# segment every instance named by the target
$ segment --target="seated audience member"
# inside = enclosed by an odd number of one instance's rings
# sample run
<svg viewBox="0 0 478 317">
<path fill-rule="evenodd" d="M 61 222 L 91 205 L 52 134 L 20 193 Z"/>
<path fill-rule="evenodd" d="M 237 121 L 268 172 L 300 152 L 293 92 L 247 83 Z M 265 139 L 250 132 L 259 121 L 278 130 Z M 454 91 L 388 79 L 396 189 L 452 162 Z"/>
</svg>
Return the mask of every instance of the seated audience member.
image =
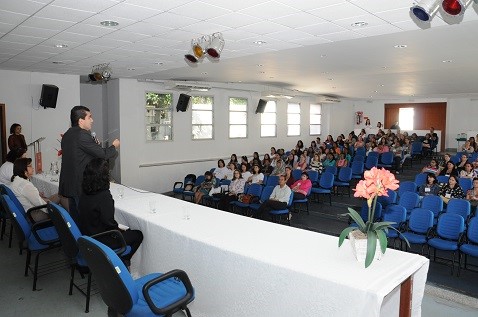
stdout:
<svg viewBox="0 0 478 317">
<path fill-rule="evenodd" d="M 286 166 L 285 169 L 285 178 L 287 186 L 289 186 L 290 187 L 295 181 L 294 177 L 292 175 L 292 167 L 288 166 Z"/>
<path fill-rule="evenodd" d="M 332 148 L 334 142 L 333 141 L 333 137 L 330 135 L 329 134 L 326 138 L 326 139 L 324 143 L 326 148 L 330 149 L 331 148 Z"/>
<path fill-rule="evenodd" d="M 344 153 L 345 159 L 348 161 L 346 162 L 351 162 L 352 157 L 351 156 L 349 153 L 349 151 L 348 147 L 344 147 L 344 149 L 342 151 L 343 155 Z"/>
<path fill-rule="evenodd" d="M 79 214 L 79 226 L 83 234 L 90 236 L 111 230 L 118 230 L 123 237 L 127 245 L 131 247 L 131 253 L 122 257 L 129 262 L 129 261 L 141 244 L 144 236 L 140 230 L 120 230 L 115 219 L 115 211 L 114 200 L 110 192 L 110 182 L 109 165 L 107 160 L 100 158 L 95 158 L 86 165 L 83 175 L 82 187 L 83 191 L 80 197 L 78 206 Z M 115 238 L 109 235 L 106 235 L 95 238 L 114 249 L 120 247 Z"/>
<path fill-rule="evenodd" d="M 312 186 L 312 184 L 307 173 L 303 172 L 301 175 L 301 179 L 300 179 L 293 183 L 290 187 L 293 193 L 295 201 L 296 200 L 301 200 L 305 198 L 309 192 Z"/>
<path fill-rule="evenodd" d="M 318 146 L 315 140 L 313 140 L 312 142 L 311 140 L 311 144 L 310 147 L 313 151 L 314 153 L 318 151 Z"/>
<path fill-rule="evenodd" d="M 459 176 L 461 178 L 468 178 L 473 179 L 477 177 L 478 176 L 476 172 L 475 172 L 471 163 L 470 162 L 466 162 L 464 166 L 464 169 L 460 171 Z"/>
<path fill-rule="evenodd" d="M 402 151 L 403 149 L 398 138 L 395 138 L 394 142 L 393 143 L 390 148 L 390 151 L 393 152 L 394 156 L 392 167 L 396 172 L 397 173 L 399 173 L 399 169 L 401 168 L 402 162 Z"/>
<path fill-rule="evenodd" d="M 403 164 L 404 163 L 406 159 L 411 158 L 412 146 L 410 138 L 406 137 L 404 139 L 404 145 L 403 143 L 402 148 L 403 154 L 401 164 Z"/>
<path fill-rule="evenodd" d="M 15 160 L 13 168 L 13 175 L 11 178 L 10 188 L 26 211 L 30 208 L 46 204 L 50 201 L 58 203 L 59 199 L 58 195 L 54 195 L 48 198 L 44 197 L 30 181 L 34 171 L 31 158 L 20 158 Z M 30 214 L 35 223 L 49 218 L 46 208 L 45 209 L 33 210 Z"/>
<path fill-rule="evenodd" d="M 462 156 L 461 154 L 461 158 L 459 162 L 456 166 L 457 171 L 459 172 L 464 169 L 465 164 L 468 162 L 468 156 L 465 154 L 463 154 Z"/>
<path fill-rule="evenodd" d="M 313 170 L 318 171 L 320 175 L 321 174 L 323 170 L 323 166 L 318 153 L 315 153 L 314 156 L 309 165 L 310 169 Z"/>
<path fill-rule="evenodd" d="M 292 166 L 290 167 L 294 166 L 295 160 L 294 155 L 293 153 L 289 153 L 289 155 L 287 157 L 285 161 L 285 165 L 288 166 Z"/>
<path fill-rule="evenodd" d="M 227 211 L 229 210 L 230 202 L 235 201 L 237 201 L 238 197 L 238 195 L 244 193 L 244 189 L 246 181 L 242 178 L 242 174 L 239 170 L 235 170 L 233 178 L 230 184 L 229 183 L 228 192 L 224 194 L 223 194 L 218 204 L 218 208 L 222 210 Z"/>
<path fill-rule="evenodd" d="M 446 167 L 443 169 L 441 171 L 439 175 L 442 176 L 449 176 L 453 175 L 457 176 L 458 174 L 457 170 L 454 163 L 450 160 L 449 162 L 448 160 Z"/>
<path fill-rule="evenodd" d="M 478 150 L 478 148 L 476 147 L 478 147 L 476 142 L 475 137 L 471 137 L 469 138 L 470 146 L 474 148 L 474 149 L 476 153 Z"/>
<path fill-rule="evenodd" d="M 267 200 L 261 204 L 258 210 L 258 217 L 262 219 L 266 219 L 269 211 L 274 210 L 279 210 L 286 209 L 291 195 L 291 191 L 290 187 L 286 185 L 286 180 L 284 175 L 279 176 L 279 185 L 275 186 L 273 191 L 268 200 Z"/>
<path fill-rule="evenodd" d="M 372 129 L 371 122 L 369 118 L 368 118 L 365 120 L 364 129 L 368 130 L 371 130 Z"/>
<path fill-rule="evenodd" d="M 295 154 L 299 157 L 301 156 L 304 151 L 304 145 L 302 140 L 298 140 L 296 145 L 295 148 Z"/>
<path fill-rule="evenodd" d="M 224 179 L 232 180 L 234 171 L 235 170 L 237 169 L 236 164 L 232 162 L 230 162 L 227 167 L 227 171 L 225 175 Z"/>
<path fill-rule="evenodd" d="M 257 159 L 253 159 L 251 163 L 252 167 L 255 165 L 258 165 L 260 170 L 261 168 L 262 170 L 262 164 L 261 160 Z M 252 173 L 252 168 L 251 171 Z"/>
<path fill-rule="evenodd" d="M 248 178 L 247 182 L 250 184 L 262 184 L 264 179 L 264 175 L 265 174 L 261 173 L 260 166 L 257 164 L 255 164 L 252 169 L 252 175 Z"/>
<path fill-rule="evenodd" d="M 228 164 L 229 165 L 230 163 L 234 163 L 236 167 L 236 169 L 239 165 L 238 158 L 237 160 L 237 155 L 235 154 L 231 154 L 230 160 Z"/>
<path fill-rule="evenodd" d="M 205 177 L 204 181 L 196 188 L 195 189 L 195 203 L 198 204 L 202 201 L 203 196 L 208 196 L 211 189 L 215 187 L 216 185 L 216 179 L 210 171 L 206 171 L 204 175 Z"/>
<path fill-rule="evenodd" d="M 343 153 L 342 152 L 339 156 L 339 158 L 336 162 L 336 164 L 337 168 L 346 167 L 348 166 L 348 162 L 345 158 L 345 154 Z"/>
<path fill-rule="evenodd" d="M 277 153 L 275 153 L 275 154 L 271 156 L 271 160 L 270 165 L 271 165 L 273 169 L 274 168 L 276 167 L 276 164 L 278 160 L 281 160 L 280 155 Z"/>
<path fill-rule="evenodd" d="M 285 165 L 281 159 L 277 159 L 276 162 L 275 166 L 270 175 L 274 175 L 278 176 L 279 175 L 283 175 L 285 172 Z"/>
<path fill-rule="evenodd" d="M 256 160 L 260 161 L 260 158 L 258 152 L 253 152 L 253 155 L 252 160 L 256 159 Z"/>
<path fill-rule="evenodd" d="M 241 167 L 240 171 L 241 171 L 242 178 L 247 182 L 250 176 L 252 176 L 252 172 L 251 174 L 250 169 L 247 163 L 242 163 L 240 167 Z"/>
<path fill-rule="evenodd" d="M 228 173 L 228 169 L 225 165 L 225 164 L 224 160 L 220 159 L 219 159 L 217 163 L 218 167 L 216 168 L 215 169 L 213 173 L 214 177 L 218 178 L 219 179 L 225 179 Z"/>
<path fill-rule="evenodd" d="M 261 165 L 264 165 L 265 164 L 265 160 L 269 160 L 269 163 L 271 159 L 269 154 L 267 153 L 265 153 L 261 162 Z"/>
<path fill-rule="evenodd" d="M 270 163 L 270 159 L 266 159 L 263 161 L 264 163 L 262 167 L 261 172 L 265 175 L 270 175 L 273 170 L 273 168 Z"/>
<path fill-rule="evenodd" d="M 270 157 L 272 157 L 276 154 L 277 154 L 276 148 L 275 147 L 271 147 L 270 150 Z"/>
<path fill-rule="evenodd" d="M 459 184 L 458 176 L 454 175 L 450 175 L 449 180 L 448 178 L 448 183 L 443 186 L 442 187 L 439 192 L 439 195 L 446 204 L 449 200 L 453 198 L 461 199 L 465 198 L 465 194 Z"/>
<path fill-rule="evenodd" d="M 365 147 L 365 143 L 362 136 L 359 136 L 357 140 L 354 144 L 355 151 L 357 148 L 364 147 Z"/>
<path fill-rule="evenodd" d="M 242 156 L 241 159 L 241 164 L 245 163 L 246 164 L 247 164 L 249 170 L 250 166 L 247 156 Z"/>
<path fill-rule="evenodd" d="M 425 136 L 424 140 L 422 142 L 422 151 L 425 156 L 429 154 L 432 146 L 431 134 L 429 133 L 428 132 Z"/>
<path fill-rule="evenodd" d="M 419 188 L 419 195 L 422 197 L 432 195 L 438 195 L 439 191 L 440 191 L 440 187 L 438 183 L 437 178 L 435 173 L 428 173 L 426 183 L 421 185 Z"/>
<path fill-rule="evenodd" d="M 474 178 L 473 181 L 473 188 L 472 188 L 468 190 L 466 195 L 466 199 L 469 200 L 472 205 L 476 207 L 478 204 L 478 178 Z"/>
<path fill-rule="evenodd" d="M 447 163 L 451 160 L 451 155 L 449 153 L 445 153 L 443 157 L 444 157 L 444 159 L 441 163 L 440 161 L 440 167 L 441 169 L 445 169 L 447 167 Z"/>
<path fill-rule="evenodd" d="M 305 171 L 307 168 L 307 163 L 305 155 L 304 154 L 300 156 L 299 161 L 294 164 L 294 169 L 299 169 L 303 171 Z"/>
<path fill-rule="evenodd" d="M 467 140 L 462 146 L 462 152 L 465 152 L 469 154 L 472 154 L 475 150 L 473 146 L 471 146 L 471 144 L 469 140 Z"/>
<path fill-rule="evenodd" d="M 326 158 L 323 162 L 323 167 L 325 168 L 329 166 L 336 166 L 336 162 L 332 153 L 330 152 L 329 152 L 326 157 Z"/>
<path fill-rule="evenodd" d="M 7 155 L 5 163 L 2 164 L 0 168 L 0 183 L 5 185 L 10 186 L 11 182 L 11 179 L 13 175 L 13 168 L 15 160 L 21 157 L 25 157 L 25 153 L 26 153 L 25 149 L 21 148 L 15 148 L 14 150 L 10 150 Z"/>
<path fill-rule="evenodd" d="M 440 169 L 438 165 L 438 163 L 436 159 L 432 159 L 428 165 L 424 167 L 421 171 L 421 173 L 432 173 L 436 175 L 437 175 L 440 173 Z"/>
</svg>

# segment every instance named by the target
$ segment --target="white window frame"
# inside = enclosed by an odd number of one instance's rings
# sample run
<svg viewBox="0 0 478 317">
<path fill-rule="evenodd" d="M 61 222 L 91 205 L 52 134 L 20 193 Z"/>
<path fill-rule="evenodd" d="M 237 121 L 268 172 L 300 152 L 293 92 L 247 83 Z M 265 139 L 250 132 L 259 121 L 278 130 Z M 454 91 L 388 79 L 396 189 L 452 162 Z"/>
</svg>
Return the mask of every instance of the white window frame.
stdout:
<svg viewBox="0 0 478 317">
<path fill-rule="evenodd" d="M 213 140 L 214 138 L 214 96 L 194 95 L 192 96 L 191 97 L 191 139 L 194 140 Z M 211 114 L 211 123 L 204 124 L 196 123 L 193 122 L 195 112 L 210 112 Z M 211 98 L 212 102 L 211 105 L 211 109 L 194 109 L 195 103 L 194 105 L 195 99 L 196 98 Z M 195 126 L 200 127 L 211 127 L 211 136 L 209 137 L 199 137 L 195 138 L 193 133 L 194 129 Z"/>
<path fill-rule="evenodd" d="M 273 100 L 269 100 L 267 103 L 263 113 L 261 115 L 261 128 L 260 135 L 261 133 L 261 138 L 276 137 L 277 137 L 277 102 Z M 272 126 L 275 127 L 274 128 L 274 134 L 272 135 L 263 135 L 263 128 Z M 273 124 L 269 123 L 263 123 L 264 119 L 265 120 L 266 116 L 272 116 L 272 114 L 274 118 L 274 122 Z M 273 107 L 271 106 L 274 105 Z"/>
<path fill-rule="evenodd" d="M 322 129 L 321 129 L 322 109 L 322 104 L 310 104 L 309 123 L 309 135 L 321 135 Z M 318 127 L 320 132 L 318 133 L 312 133 L 313 127 Z M 319 123 L 314 123 L 316 118 L 314 117 L 318 115 L 319 121 L 318 119 Z M 315 107 L 318 107 L 318 111 L 316 111 Z"/>
<path fill-rule="evenodd" d="M 300 103 L 291 103 L 293 102 L 287 104 L 287 136 L 300 136 L 301 134 L 301 107 Z M 298 114 L 298 123 L 294 122 L 297 116 Z M 292 131 L 297 130 L 297 126 L 298 128 L 298 133 Z"/>
<path fill-rule="evenodd" d="M 248 119 L 247 115 L 248 103 L 248 98 L 240 97 L 229 97 L 229 138 L 232 139 L 243 139 L 248 137 Z M 245 100 L 245 106 L 244 110 L 231 110 L 231 100 L 234 99 L 240 99 Z M 231 123 L 231 116 L 235 114 L 240 114 L 244 115 L 245 113 L 245 122 L 241 123 Z M 245 127 L 245 136 L 231 136 L 231 131 L 236 127 Z"/>
<path fill-rule="evenodd" d="M 173 141 L 173 93 L 168 93 L 153 91 L 145 91 L 145 121 L 146 133 L 145 137 L 148 142 L 150 141 L 155 142 Z M 155 114 L 155 110 L 161 108 L 156 108 L 153 106 L 147 104 L 147 94 L 170 95 L 170 101 L 169 108 L 170 123 L 154 123 Z M 170 131 L 171 131 L 170 138 L 166 139 L 158 139 L 152 138 L 148 138 L 148 130 L 151 135 L 151 128 L 156 127 L 159 131 L 161 127 L 169 127 Z"/>
</svg>

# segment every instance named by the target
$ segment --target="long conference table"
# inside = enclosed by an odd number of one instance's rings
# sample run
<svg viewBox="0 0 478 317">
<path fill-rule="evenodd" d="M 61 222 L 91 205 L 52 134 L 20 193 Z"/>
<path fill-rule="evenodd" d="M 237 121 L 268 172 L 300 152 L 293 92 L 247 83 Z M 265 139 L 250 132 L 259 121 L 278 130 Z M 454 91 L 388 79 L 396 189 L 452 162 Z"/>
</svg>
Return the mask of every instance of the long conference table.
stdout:
<svg viewBox="0 0 478 317">
<path fill-rule="evenodd" d="M 111 193 L 115 199 L 116 219 L 120 223 L 143 232 L 144 241 L 132 260 L 131 274 L 137 277 L 154 272 L 164 272 L 177 268 L 186 270 L 195 288 L 196 296 L 195 301 L 189 305 L 193 316 L 215 317 L 252 316 L 322 316 L 327 317 L 362 316 L 366 317 L 383 316 L 421 316 L 421 305 L 430 260 L 418 255 L 389 249 L 380 261 L 374 261 L 368 269 L 355 260 L 348 240 L 339 249 L 337 237 L 245 217 L 194 204 L 163 195 L 129 188 L 119 184 L 111 184 Z M 41 175 L 34 175 L 32 182 L 47 195 L 58 192 L 58 184 Z M 150 202 L 156 205 L 156 213 L 151 213 Z M 118 197 L 119 188 L 123 188 L 124 194 L 122 198 Z"/>
</svg>

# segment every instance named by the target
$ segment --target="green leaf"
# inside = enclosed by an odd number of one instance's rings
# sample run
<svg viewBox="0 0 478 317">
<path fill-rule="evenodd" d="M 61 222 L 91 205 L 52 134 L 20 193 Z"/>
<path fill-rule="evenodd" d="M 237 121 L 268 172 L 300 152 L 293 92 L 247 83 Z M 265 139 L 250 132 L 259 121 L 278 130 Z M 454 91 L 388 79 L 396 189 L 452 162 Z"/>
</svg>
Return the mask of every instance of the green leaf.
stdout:
<svg viewBox="0 0 478 317">
<path fill-rule="evenodd" d="M 389 227 L 392 229 L 396 231 L 399 235 L 400 236 L 403 238 L 406 243 L 408 247 L 409 249 L 410 247 L 410 245 L 408 239 L 404 236 L 402 234 L 402 232 L 401 232 L 397 229 L 393 227 Z"/>
<path fill-rule="evenodd" d="M 340 247 L 342 244 L 344 240 L 348 235 L 348 234 L 356 228 L 352 227 L 348 227 L 343 230 L 340 235 L 339 238 L 338 246 Z"/>
<path fill-rule="evenodd" d="M 376 232 L 380 243 L 380 248 L 383 254 L 386 252 L 387 244 L 388 244 L 388 240 L 386 235 L 384 231 L 382 230 L 380 230 Z"/>
<path fill-rule="evenodd" d="M 366 226 L 363 220 L 359 214 L 353 209 L 349 207 L 348 209 L 349 211 L 350 216 L 357 224 L 361 230 L 362 231 L 364 230 Z"/>
<path fill-rule="evenodd" d="M 375 222 L 372 229 L 375 230 L 382 230 L 386 228 L 388 228 L 392 226 L 392 224 L 396 224 L 393 222 L 377 222 L 376 224 Z"/>
<path fill-rule="evenodd" d="M 365 262 L 365 268 L 367 268 L 373 262 L 375 254 L 376 249 L 377 237 L 376 233 L 373 231 L 371 231 L 367 233 L 367 250 Z"/>
</svg>

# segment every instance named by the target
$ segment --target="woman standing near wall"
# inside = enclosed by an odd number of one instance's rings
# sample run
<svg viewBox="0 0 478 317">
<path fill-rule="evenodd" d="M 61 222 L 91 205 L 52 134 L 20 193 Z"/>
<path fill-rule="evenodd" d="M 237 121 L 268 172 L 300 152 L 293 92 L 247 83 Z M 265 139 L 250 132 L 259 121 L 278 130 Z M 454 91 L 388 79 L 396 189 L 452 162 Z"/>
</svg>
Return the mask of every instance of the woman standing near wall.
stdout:
<svg viewBox="0 0 478 317">
<path fill-rule="evenodd" d="M 10 127 L 10 134 L 11 134 L 8 139 L 8 146 L 10 150 L 15 150 L 13 149 L 21 148 L 25 150 L 26 151 L 27 150 L 27 146 L 24 135 L 22 133 L 21 135 L 22 129 L 21 124 L 15 123 Z"/>
</svg>

